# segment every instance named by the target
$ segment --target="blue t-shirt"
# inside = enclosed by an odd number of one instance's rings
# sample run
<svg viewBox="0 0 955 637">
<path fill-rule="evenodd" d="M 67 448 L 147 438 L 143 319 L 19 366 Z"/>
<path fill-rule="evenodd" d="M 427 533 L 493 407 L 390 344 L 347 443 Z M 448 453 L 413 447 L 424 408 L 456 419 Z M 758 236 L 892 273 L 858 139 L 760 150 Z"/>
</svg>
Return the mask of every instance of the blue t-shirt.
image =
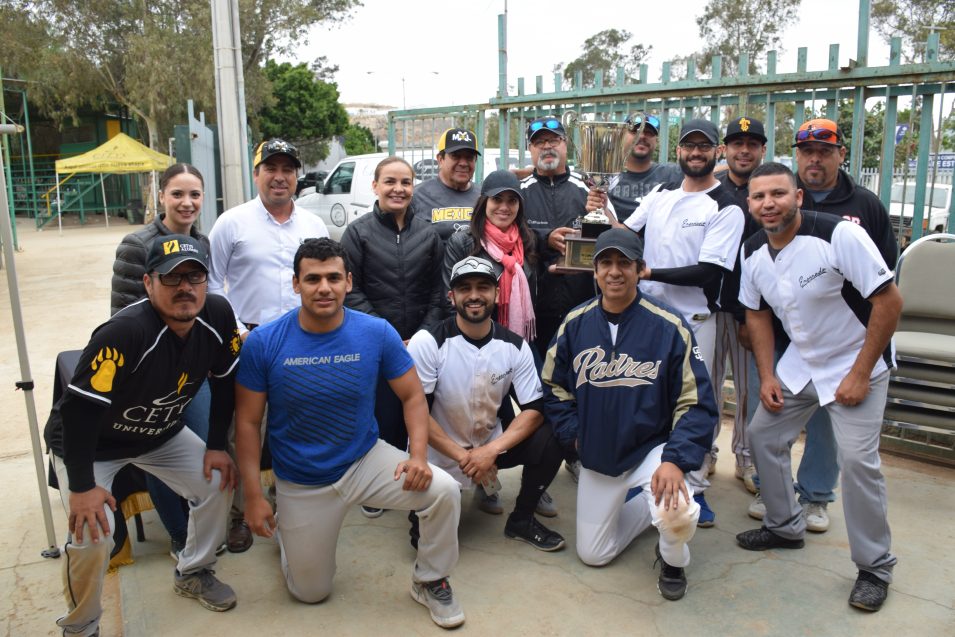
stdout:
<svg viewBox="0 0 955 637">
<path fill-rule="evenodd" d="M 413 362 L 397 332 L 387 321 L 345 308 L 343 325 L 331 332 L 322 334 L 305 332 L 298 323 L 298 308 L 251 332 L 243 347 L 236 381 L 248 390 L 268 393 L 268 432 L 275 474 L 284 480 L 310 486 L 332 484 L 342 477 L 351 465 L 370 450 L 378 438 L 378 427 L 374 415 L 377 378 L 395 379 L 411 369 Z"/>
</svg>

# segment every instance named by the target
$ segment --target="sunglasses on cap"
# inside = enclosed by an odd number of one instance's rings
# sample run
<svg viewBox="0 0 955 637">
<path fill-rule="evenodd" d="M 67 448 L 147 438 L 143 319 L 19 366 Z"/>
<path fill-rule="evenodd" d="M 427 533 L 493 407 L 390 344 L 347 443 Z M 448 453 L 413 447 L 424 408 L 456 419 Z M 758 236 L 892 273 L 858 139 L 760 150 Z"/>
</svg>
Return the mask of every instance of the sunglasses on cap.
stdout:
<svg viewBox="0 0 955 637">
<path fill-rule="evenodd" d="M 531 123 L 528 128 L 529 134 L 535 133 L 545 128 L 552 131 L 558 131 L 562 130 L 562 126 L 558 119 L 552 118 L 547 118 L 549 119 L 538 120 Z"/>
<path fill-rule="evenodd" d="M 797 142 L 812 141 L 826 141 L 824 142 L 838 141 L 839 136 L 835 132 L 828 129 L 818 128 L 813 129 L 801 130 L 796 133 L 796 138 Z"/>
<path fill-rule="evenodd" d="M 645 115 L 642 113 L 634 113 L 625 120 L 625 123 L 634 127 L 640 127 L 644 122 L 651 127 L 659 131 L 661 125 L 660 121 L 656 116 L 650 115 Z"/>
</svg>

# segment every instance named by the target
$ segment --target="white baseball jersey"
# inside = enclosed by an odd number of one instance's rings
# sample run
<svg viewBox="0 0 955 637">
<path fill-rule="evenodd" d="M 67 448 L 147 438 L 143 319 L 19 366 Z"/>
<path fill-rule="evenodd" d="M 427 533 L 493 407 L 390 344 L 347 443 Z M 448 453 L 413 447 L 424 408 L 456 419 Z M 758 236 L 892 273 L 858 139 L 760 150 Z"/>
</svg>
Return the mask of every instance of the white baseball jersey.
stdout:
<svg viewBox="0 0 955 637">
<path fill-rule="evenodd" d="M 739 301 L 751 310 L 772 309 L 781 322 L 791 341 L 777 366 L 776 374 L 793 394 L 799 394 L 811 379 L 823 406 L 833 401 L 836 389 L 850 370 L 864 342 L 872 304 L 866 299 L 892 281 L 893 275 L 872 240 L 860 226 L 830 214 L 802 211 L 802 222 L 793 240 L 774 256 L 765 231 L 759 232 L 746 241 L 741 250 L 741 287 Z M 894 366 L 893 348 L 891 343 L 872 371 L 873 378 Z"/>
<path fill-rule="evenodd" d="M 718 183 L 705 192 L 686 192 L 680 187 L 671 190 L 672 184 L 662 184 L 645 196 L 641 204 L 624 224 L 636 232 L 645 229 L 644 260 L 651 269 L 676 268 L 711 262 L 728 271 L 733 270 L 745 222 L 744 214 L 732 195 Z M 705 288 L 693 286 L 677 285 L 648 280 L 641 282 L 641 288 L 647 293 L 671 305 L 682 313 L 689 322 L 694 315 L 708 315 L 718 310 L 719 281 Z"/>
<path fill-rule="evenodd" d="M 454 442 L 466 448 L 481 446 L 503 434 L 498 411 L 511 392 L 521 406 L 542 398 L 542 387 L 530 347 L 521 337 L 495 322 L 487 338 L 476 342 L 463 335 L 457 326 L 455 317 L 450 317 L 430 330 L 419 330 L 409 342 L 408 349 L 426 394 L 433 394 L 432 416 Z M 470 486 L 471 480 L 461 472 L 455 461 L 429 447 L 429 462 L 447 471 L 463 486 Z"/>
</svg>

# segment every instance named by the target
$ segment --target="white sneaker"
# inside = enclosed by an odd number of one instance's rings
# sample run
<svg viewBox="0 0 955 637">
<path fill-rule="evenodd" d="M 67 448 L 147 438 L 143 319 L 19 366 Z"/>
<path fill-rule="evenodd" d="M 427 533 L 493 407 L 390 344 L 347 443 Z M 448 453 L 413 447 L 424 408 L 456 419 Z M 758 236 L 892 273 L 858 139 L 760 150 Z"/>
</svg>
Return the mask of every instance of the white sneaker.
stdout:
<svg viewBox="0 0 955 637">
<path fill-rule="evenodd" d="M 544 517 L 551 518 L 556 517 L 558 514 L 557 508 L 548 492 L 545 489 L 542 493 L 536 508 L 536 513 Z"/>
<path fill-rule="evenodd" d="M 802 504 L 803 508 L 803 514 L 806 520 L 807 530 L 816 533 L 822 533 L 827 531 L 830 524 L 830 520 L 827 511 L 827 502 L 808 502 Z"/>
<path fill-rule="evenodd" d="M 737 465 L 735 473 L 736 478 L 742 480 L 746 489 L 753 494 L 757 493 L 758 489 L 754 481 L 756 474 L 756 470 L 753 465 L 745 466 L 741 466 Z"/>
<path fill-rule="evenodd" d="M 493 515 L 501 515 L 503 512 L 503 508 L 500 502 L 499 494 L 495 493 L 488 496 L 482 487 L 479 485 L 474 488 L 474 496 L 477 501 L 479 509 L 484 512 Z"/>
<path fill-rule="evenodd" d="M 579 459 L 573 462 L 573 463 L 565 461 L 564 466 L 567 471 L 572 475 L 572 478 L 575 483 L 579 483 L 579 475 L 581 467 L 581 463 Z"/>
<path fill-rule="evenodd" d="M 752 503 L 749 505 L 747 513 L 751 517 L 758 520 L 763 520 L 767 512 L 760 493 L 757 493 Z"/>
<path fill-rule="evenodd" d="M 436 581 L 428 583 L 413 582 L 411 593 L 412 598 L 429 609 L 432 620 L 439 626 L 445 628 L 454 628 L 464 623 L 465 619 L 463 611 L 454 596 L 447 577 Z"/>
</svg>

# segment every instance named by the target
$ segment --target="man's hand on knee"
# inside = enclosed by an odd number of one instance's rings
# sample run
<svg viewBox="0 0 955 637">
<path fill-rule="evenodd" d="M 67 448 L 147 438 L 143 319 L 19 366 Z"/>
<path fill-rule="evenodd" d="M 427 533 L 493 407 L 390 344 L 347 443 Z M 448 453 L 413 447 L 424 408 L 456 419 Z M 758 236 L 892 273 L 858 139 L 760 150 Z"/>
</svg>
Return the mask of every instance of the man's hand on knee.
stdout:
<svg viewBox="0 0 955 637">
<path fill-rule="evenodd" d="M 83 527 L 87 524 L 90 531 L 90 538 L 93 543 L 99 543 L 101 528 L 104 536 L 109 536 L 111 531 L 107 517 L 104 511 L 104 505 L 108 505 L 112 511 L 116 511 L 116 500 L 107 490 L 100 486 L 96 486 L 92 489 L 81 493 L 71 492 L 69 496 L 69 530 L 77 542 L 83 542 Z"/>
<path fill-rule="evenodd" d="M 227 486 L 230 490 L 234 490 L 237 482 L 237 472 L 234 464 L 231 458 L 225 451 L 217 450 L 207 450 L 204 456 L 203 467 L 203 474 L 208 483 L 212 481 L 212 470 L 219 470 L 221 474 L 220 490 L 224 490 Z"/>
<path fill-rule="evenodd" d="M 251 497 L 247 494 L 245 500 L 245 510 L 244 514 L 245 520 L 248 525 L 255 534 L 262 537 L 272 538 L 276 524 L 273 511 L 267 500 L 260 494 L 256 497 Z"/>
<path fill-rule="evenodd" d="M 403 490 L 420 491 L 424 491 L 428 489 L 432 480 L 432 471 L 426 460 L 412 457 L 398 465 L 395 472 L 394 479 L 399 480 L 402 474 L 406 474 L 405 480 L 402 486 Z"/>
<path fill-rule="evenodd" d="M 651 490 L 654 496 L 655 505 L 659 505 L 662 498 L 665 510 L 669 510 L 671 506 L 678 507 L 678 494 L 682 493 L 686 502 L 689 503 L 690 498 L 685 484 L 683 471 L 675 464 L 668 462 L 663 462 L 653 474 L 651 482 Z"/>
</svg>

